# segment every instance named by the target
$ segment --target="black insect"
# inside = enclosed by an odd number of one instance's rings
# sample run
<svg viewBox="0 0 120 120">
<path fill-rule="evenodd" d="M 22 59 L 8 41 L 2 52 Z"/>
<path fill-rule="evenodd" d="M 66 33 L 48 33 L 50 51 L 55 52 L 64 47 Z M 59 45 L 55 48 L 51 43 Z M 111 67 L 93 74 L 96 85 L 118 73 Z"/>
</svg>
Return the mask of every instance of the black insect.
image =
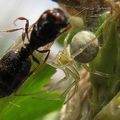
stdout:
<svg viewBox="0 0 120 120">
<path fill-rule="evenodd" d="M 32 55 L 34 61 L 38 63 L 40 62 L 33 56 L 33 52 L 36 50 L 40 52 L 41 53 L 48 52 L 47 56 L 45 60 L 46 60 L 49 54 L 50 50 L 45 50 L 39 51 L 38 48 L 48 44 L 49 43 L 54 41 L 56 37 L 60 35 L 60 34 L 68 29 L 70 25 L 68 22 L 68 21 L 62 10 L 58 8 L 56 8 L 52 10 L 48 10 L 44 12 L 33 26 L 32 31 L 31 29 L 30 37 L 28 36 L 29 26 L 29 21 L 25 18 L 21 17 L 17 19 L 22 20 L 26 20 L 25 33 L 23 33 L 23 37 L 22 38 L 24 42 L 24 38 L 27 37 L 29 42 L 23 46 L 18 50 L 12 50 L 5 54 L 0 61 L 0 97 L 10 96 L 9 95 L 17 90 L 22 83 L 23 83 L 27 76 L 29 76 L 31 67 L 31 61 L 29 58 L 30 55 Z"/>
</svg>

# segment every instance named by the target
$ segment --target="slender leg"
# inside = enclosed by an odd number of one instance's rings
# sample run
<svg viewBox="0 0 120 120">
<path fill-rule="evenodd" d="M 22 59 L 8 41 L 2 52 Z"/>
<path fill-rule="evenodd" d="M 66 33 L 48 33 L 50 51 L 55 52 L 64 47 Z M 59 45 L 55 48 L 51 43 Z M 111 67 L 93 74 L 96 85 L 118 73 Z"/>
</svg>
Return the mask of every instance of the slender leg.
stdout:
<svg viewBox="0 0 120 120">
<path fill-rule="evenodd" d="M 46 62 L 49 56 L 50 52 L 50 50 L 43 50 L 39 51 L 41 50 L 36 50 L 37 52 L 42 53 L 47 53 L 46 58 L 45 56 L 44 62 Z"/>
<path fill-rule="evenodd" d="M 25 33 L 28 40 L 29 41 L 30 41 L 28 33 L 29 25 L 29 20 L 28 19 L 23 17 L 20 17 L 16 19 L 13 21 L 13 25 L 14 23 L 16 26 L 16 21 L 19 20 L 25 20 L 26 21 L 25 28 Z"/>
<path fill-rule="evenodd" d="M 74 87 L 72 93 L 67 99 L 68 100 L 65 100 L 64 104 L 65 104 L 70 100 L 72 100 L 70 99 L 74 96 L 78 89 L 78 84 L 77 86 L 78 82 L 77 84 L 75 80 L 73 83 L 74 83 Z M 71 87 L 72 89 L 72 86 Z"/>
<path fill-rule="evenodd" d="M 36 71 L 40 66 L 40 64 L 39 60 L 32 54 L 32 58 L 34 62 L 35 61 L 38 65 L 39 64 L 37 67 L 38 68 L 36 68 L 29 73 L 31 74 L 35 72 L 33 71 Z M 43 51 L 35 50 L 41 53 L 45 53 L 48 52 L 47 56 L 46 56 L 44 61 L 45 63 L 49 55 L 50 51 L 51 50 L 41 50 Z"/>
<path fill-rule="evenodd" d="M 101 72 L 102 71 L 94 71 L 94 72 L 90 70 L 89 66 L 85 65 L 87 64 L 82 64 L 83 68 L 85 69 L 92 74 L 96 75 L 107 78 L 111 78 L 112 76 L 110 74 Z"/>
<path fill-rule="evenodd" d="M 74 81 L 65 91 L 61 94 L 60 98 L 63 98 L 65 95 L 66 97 L 66 95 L 75 84 L 76 81 Z M 68 99 L 69 99 L 69 98 L 68 97 Z M 68 101 L 68 100 L 67 99 L 67 101 Z M 66 102 L 65 101 L 65 103 L 66 103 Z"/>
<path fill-rule="evenodd" d="M 25 30 L 25 33 L 22 33 L 22 39 L 24 44 L 25 36 L 26 34 L 28 41 L 30 41 L 28 33 L 29 25 L 29 20 L 23 17 L 20 17 L 16 19 L 13 21 L 13 24 L 17 25 L 15 24 L 17 20 L 26 20 L 25 28 L 18 28 L 5 30 L 0 30 L 0 32 L 14 32 L 20 30 Z"/>
</svg>

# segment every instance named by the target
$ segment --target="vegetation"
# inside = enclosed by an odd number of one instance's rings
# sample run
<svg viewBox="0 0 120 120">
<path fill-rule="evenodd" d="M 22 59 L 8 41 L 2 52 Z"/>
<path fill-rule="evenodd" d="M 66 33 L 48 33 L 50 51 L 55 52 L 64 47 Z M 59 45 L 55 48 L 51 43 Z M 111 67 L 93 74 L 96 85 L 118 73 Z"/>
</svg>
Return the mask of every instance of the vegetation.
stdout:
<svg viewBox="0 0 120 120">
<path fill-rule="evenodd" d="M 61 35 L 58 39 L 58 43 L 63 47 L 63 51 L 59 52 L 55 59 L 55 65 L 50 61 L 50 65 L 46 63 L 41 65 L 39 69 L 27 79 L 20 89 L 8 97 L 0 99 L 0 119 L 3 120 L 66 120 L 120 120 L 120 92 L 119 94 L 120 86 L 120 41 L 120 31 L 119 27 L 120 21 L 120 1 L 114 2 L 107 0 L 102 0 L 100 5 L 100 1 L 96 0 L 91 2 L 91 4 L 87 3 L 87 9 L 84 9 L 86 6 L 86 4 L 80 1 L 83 6 L 83 9 L 74 6 L 79 5 L 77 0 L 72 0 L 69 4 L 64 1 L 60 1 L 60 5 L 67 12 L 68 18 L 72 25 L 72 29 Z M 78 60 L 76 56 L 80 56 L 88 48 L 88 44 L 95 42 L 92 37 L 92 42 L 84 43 L 83 44 L 81 40 L 76 42 L 80 42 L 84 45 L 79 48 L 81 50 L 75 57 L 68 45 L 72 46 L 74 35 L 81 31 L 85 31 L 93 33 L 95 37 L 99 42 L 99 50 L 94 57 L 95 58 L 86 62 Z M 55 91 L 56 89 L 62 82 L 58 86 L 58 84 L 53 83 L 54 89 L 49 89 L 44 89 L 44 87 L 47 83 L 47 87 L 51 87 L 48 83 L 56 72 L 56 68 L 62 69 L 66 75 L 64 79 L 70 84 L 71 81 L 75 81 L 74 84 L 67 89 L 62 88 L 62 91 L 65 90 L 65 92 L 61 93 L 61 90 Z M 87 54 L 90 55 L 90 49 L 95 46 L 90 46 Z M 83 38 L 84 42 L 85 41 L 87 34 Z M 92 17 L 98 15 L 98 19 Z M 97 3 L 99 5 L 98 10 L 96 7 Z M 95 9 L 90 11 L 91 6 Z M 97 14 L 101 13 L 101 17 Z M 63 98 L 66 94 L 66 99 Z M 79 44 L 76 43 L 77 48 Z M 105 10 L 100 8 L 105 8 L 106 12 Z"/>
</svg>

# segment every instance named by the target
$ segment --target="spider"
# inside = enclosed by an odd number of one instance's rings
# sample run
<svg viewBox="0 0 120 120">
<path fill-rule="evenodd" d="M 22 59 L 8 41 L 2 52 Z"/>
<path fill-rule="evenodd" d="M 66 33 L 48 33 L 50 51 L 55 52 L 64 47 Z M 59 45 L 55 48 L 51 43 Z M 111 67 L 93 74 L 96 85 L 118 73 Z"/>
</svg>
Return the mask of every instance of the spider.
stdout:
<svg viewBox="0 0 120 120">
<path fill-rule="evenodd" d="M 65 90 L 61 96 L 62 97 L 68 93 L 69 93 L 70 89 L 74 87 L 74 89 L 70 96 L 69 96 L 65 102 L 65 103 L 70 100 L 75 93 L 78 89 L 78 83 L 80 80 L 80 70 L 82 67 L 83 66 L 88 70 L 89 70 L 87 64 L 95 58 L 97 54 L 99 49 L 98 40 L 95 35 L 91 32 L 87 31 L 81 31 L 74 35 L 74 36 L 71 41 L 71 43 L 68 43 L 68 39 L 69 39 L 71 33 L 69 32 L 66 37 L 64 41 L 64 49 L 61 51 L 56 55 L 55 62 L 51 62 L 53 63 L 51 64 L 57 68 L 61 69 L 65 73 L 65 77 L 58 82 L 57 85 L 58 85 L 62 82 L 67 80 L 71 81 L 71 83 L 67 89 Z M 51 88 L 54 89 L 54 88 L 55 87 Z"/>
</svg>

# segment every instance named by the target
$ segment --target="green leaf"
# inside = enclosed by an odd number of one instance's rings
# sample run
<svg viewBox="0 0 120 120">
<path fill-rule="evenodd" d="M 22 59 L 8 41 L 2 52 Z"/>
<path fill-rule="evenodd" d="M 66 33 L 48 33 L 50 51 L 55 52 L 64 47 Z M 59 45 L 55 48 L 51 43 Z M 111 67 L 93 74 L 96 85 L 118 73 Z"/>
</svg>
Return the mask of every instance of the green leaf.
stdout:
<svg viewBox="0 0 120 120">
<path fill-rule="evenodd" d="M 116 33 L 117 24 L 116 19 L 113 18 L 115 17 L 112 17 L 108 20 L 107 20 L 105 25 L 103 29 L 103 38 L 104 43 L 103 46 L 100 51 L 98 55 L 90 65 L 91 71 L 94 73 L 97 71 L 104 74 L 108 75 L 108 77 L 96 74 L 92 74 L 90 79 L 92 84 L 93 89 L 93 96 L 92 100 L 94 108 L 93 116 L 98 112 L 99 112 L 102 107 L 108 103 L 113 96 L 111 93 L 112 86 L 114 81 L 113 80 L 116 71 L 117 61 L 118 53 L 118 49 Z"/>
<path fill-rule="evenodd" d="M 103 108 L 96 116 L 94 120 L 120 120 L 120 91 L 110 102 L 110 103 Z"/>
<path fill-rule="evenodd" d="M 28 94 L 35 92 L 40 92 L 40 93 L 35 95 L 36 99 L 35 99 L 31 98 L 33 97 L 32 95 L 20 96 L 16 96 L 12 95 L 8 97 L 4 98 L 0 100 L 0 120 L 34 120 L 38 118 L 41 118 L 46 114 L 52 111 L 54 111 L 60 109 L 61 105 L 62 105 L 63 101 L 48 100 L 42 99 L 37 99 L 37 98 L 41 97 L 42 98 L 51 98 L 51 100 L 54 96 L 54 98 L 58 97 L 58 94 L 53 93 L 51 94 L 49 93 L 45 94 L 41 92 L 40 91 L 45 84 L 50 80 L 51 76 L 55 73 L 55 69 L 52 67 L 48 65 L 43 65 L 35 74 L 29 77 L 17 92 L 17 94 L 21 95 L 25 93 L 29 93 Z"/>
</svg>

